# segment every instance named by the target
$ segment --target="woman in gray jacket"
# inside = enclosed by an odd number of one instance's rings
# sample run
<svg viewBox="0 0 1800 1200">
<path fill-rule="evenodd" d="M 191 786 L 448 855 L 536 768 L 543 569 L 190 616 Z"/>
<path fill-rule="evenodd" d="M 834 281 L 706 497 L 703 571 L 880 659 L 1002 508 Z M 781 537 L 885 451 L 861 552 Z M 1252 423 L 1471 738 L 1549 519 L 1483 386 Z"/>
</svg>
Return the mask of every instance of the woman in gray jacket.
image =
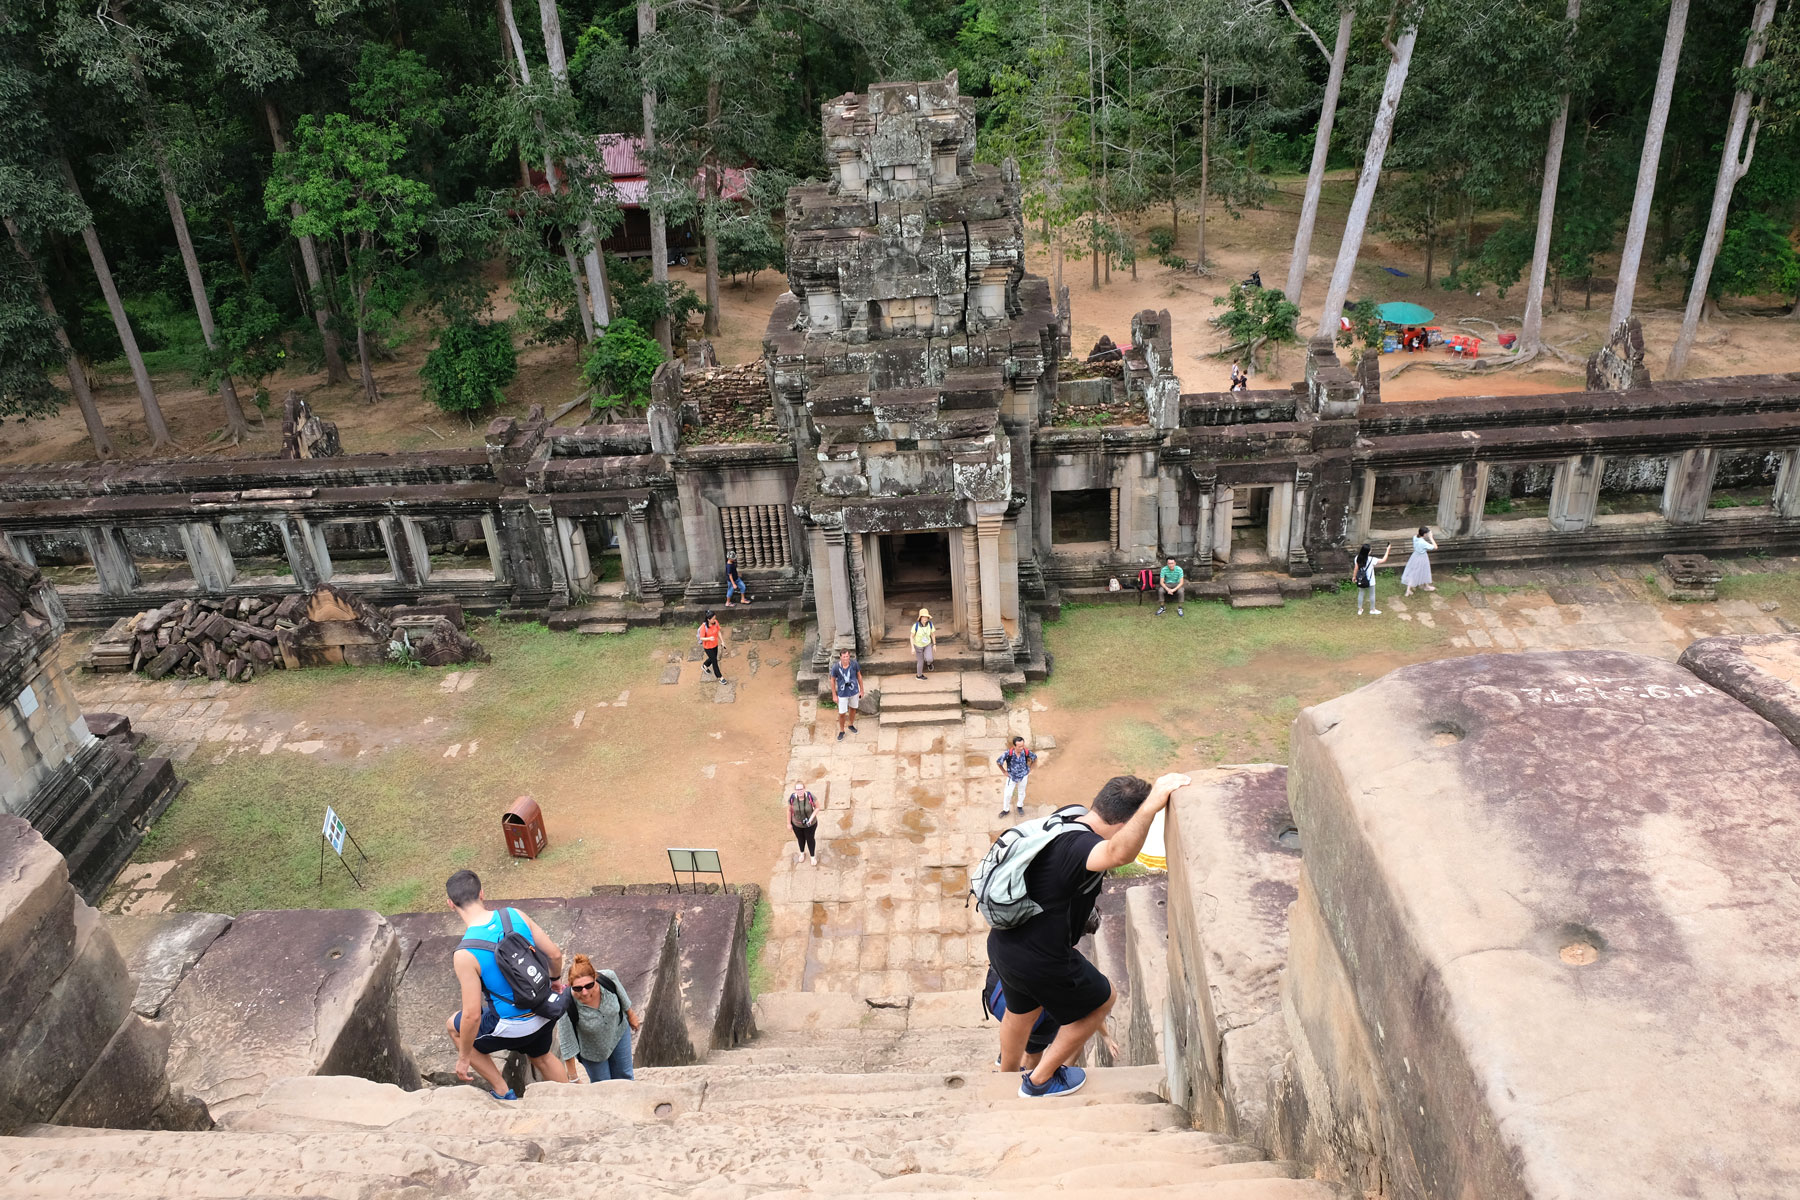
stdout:
<svg viewBox="0 0 1800 1200">
<path fill-rule="evenodd" d="M 642 1017 L 632 1004 L 616 972 L 596 970 L 587 955 L 573 954 L 569 971 L 569 983 L 574 1002 L 557 1024 L 558 1056 L 566 1062 L 571 1079 L 575 1078 L 575 1063 L 578 1059 L 592 1083 L 613 1079 L 633 1079 L 632 1034 L 641 1027 Z"/>
</svg>

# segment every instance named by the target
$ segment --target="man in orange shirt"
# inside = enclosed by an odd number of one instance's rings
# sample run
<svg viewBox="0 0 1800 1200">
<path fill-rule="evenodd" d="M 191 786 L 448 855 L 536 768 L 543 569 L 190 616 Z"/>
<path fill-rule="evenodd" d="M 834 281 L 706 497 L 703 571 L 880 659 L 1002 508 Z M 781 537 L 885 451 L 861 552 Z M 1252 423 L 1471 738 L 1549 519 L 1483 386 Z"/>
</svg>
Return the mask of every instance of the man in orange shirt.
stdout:
<svg viewBox="0 0 1800 1200">
<path fill-rule="evenodd" d="M 714 679 L 723 682 L 719 660 L 722 632 L 721 626 L 714 612 L 709 609 L 697 632 L 698 641 L 705 654 L 704 670 L 710 673 Z"/>
</svg>

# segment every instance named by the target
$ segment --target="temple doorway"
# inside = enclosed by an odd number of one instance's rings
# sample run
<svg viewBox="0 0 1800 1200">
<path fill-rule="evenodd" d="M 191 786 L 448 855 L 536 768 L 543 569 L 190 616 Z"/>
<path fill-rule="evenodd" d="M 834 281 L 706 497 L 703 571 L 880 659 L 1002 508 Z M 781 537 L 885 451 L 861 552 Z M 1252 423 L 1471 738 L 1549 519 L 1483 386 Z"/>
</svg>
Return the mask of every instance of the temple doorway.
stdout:
<svg viewBox="0 0 1800 1200">
<path fill-rule="evenodd" d="M 956 629 L 953 601 L 954 593 L 949 534 L 945 530 L 905 532 L 879 535 L 883 592 L 883 635 L 890 640 L 905 640 L 920 608 L 930 609 L 941 640 L 949 638 Z"/>
</svg>

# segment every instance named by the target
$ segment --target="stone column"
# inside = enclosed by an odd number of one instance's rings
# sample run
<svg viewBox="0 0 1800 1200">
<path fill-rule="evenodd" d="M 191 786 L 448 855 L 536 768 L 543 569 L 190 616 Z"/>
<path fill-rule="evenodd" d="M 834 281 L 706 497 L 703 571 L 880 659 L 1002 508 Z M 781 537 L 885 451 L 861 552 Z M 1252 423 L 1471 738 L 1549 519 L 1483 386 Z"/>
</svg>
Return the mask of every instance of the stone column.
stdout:
<svg viewBox="0 0 1800 1200">
<path fill-rule="evenodd" d="M 1368 539 L 1371 531 L 1377 474 L 1374 469 L 1364 469 L 1361 473 L 1361 485 L 1358 499 L 1354 525 L 1348 540 L 1358 546 Z"/>
<path fill-rule="evenodd" d="M 835 578 L 831 569 L 832 560 L 826 530 L 815 525 L 806 531 L 811 544 L 811 559 L 815 569 L 811 573 L 817 628 L 817 636 L 813 662 L 816 669 L 823 670 L 828 664 L 836 641 L 837 618 L 835 600 Z"/>
<path fill-rule="evenodd" d="M 1549 511 L 1549 525 L 1554 532 L 1579 532 L 1591 526 L 1594 521 L 1605 459 L 1598 455 L 1578 455 L 1566 458 L 1558 466 L 1553 480 Z"/>
<path fill-rule="evenodd" d="M 1719 457 L 1717 449 L 1708 447 L 1688 450 L 1670 458 L 1661 507 L 1665 519 L 1674 526 L 1697 526 L 1704 522 L 1708 509 Z"/>
<path fill-rule="evenodd" d="M 1195 480 L 1199 505 L 1195 531 L 1196 535 L 1193 573 L 1200 578 L 1210 578 L 1213 570 L 1214 560 L 1214 510 L 1216 481 L 1214 477 L 1195 474 Z"/>
<path fill-rule="evenodd" d="M 329 582 L 335 571 L 322 528 L 306 518 L 296 518 L 297 534 L 310 561 L 318 584 Z"/>
<path fill-rule="evenodd" d="M 1008 638 L 1002 619 L 999 540 L 1003 517 L 1002 513 L 984 514 L 977 512 L 978 567 L 981 593 L 981 643 L 985 658 L 1008 649 Z"/>
<path fill-rule="evenodd" d="M 868 628 L 868 641 L 871 649 L 886 638 L 886 611 L 885 580 L 880 553 L 879 534 L 867 533 L 856 535 L 861 552 L 859 565 L 861 570 L 862 592 L 866 600 L 863 607 L 867 614 Z"/>
<path fill-rule="evenodd" d="M 1215 485 L 1213 492 L 1213 531 L 1212 554 L 1216 562 L 1229 563 L 1232 537 L 1232 523 L 1234 499 L 1234 488 Z"/>
<path fill-rule="evenodd" d="M 504 544 L 500 536 L 497 516 L 492 512 L 484 512 L 480 519 L 494 579 L 496 583 L 509 583 L 511 574 L 507 560 Z M 622 560 L 627 559 L 628 555 L 622 555 Z"/>
<path fill-rule="evenodd" d="M 1272 566 L 1284 565 L 1289 553 L 1292 521 L 1295 497 L 1295 488 L 1293 482 L 1281 482 L 1270 486 L 1265 538 L 1268 555 Z"/>
<path fill-rule="evenodd" d="M 127 596 L 133 594 L 139 586 L 139 576 L 129 550 L 124 542 L 121 530 L 117 526 L 104 525 L 95 527 L 85 527 L 81 532 L 96 573 L 101 593 L 111 596 Z"/>
<path fill-rule="evenodd" d="M 848 591 L 854 631 L 855 648 L 859 658 L 873 652 L 875 645 L 875 623 L 870 616 L 871 598 L 865 549 L 866 534 L 845 532 L 845 544 L 849 584 Z"/>
<path fill-rule="evenodd" d="M 224 592 L 235 579 L 235 564 L 217 526 L 211 522 L 185 522 L 179 527 L 195 582 L 202 593 L 216 595 Z"/>
<path fill-rule="evenodd" d="M 1019 533 L 1016 519 L 1003 523 L 999 543 L 1001 592 L 1000 600 L 1001 618 L 1017 622 L 1019 618 Z"/>
<path fill-rule="evenodd" d="M 419 583 L 423 584 L 429 581 L 432 569 L 429 554 L 429 544 L 418 521 L 410 516 L 399 516 L 396 531 L 399 535 L 413 564 Z"/>
<path fill-rule="evenodd" d="M 852 609 L 849 559 L 844 528 L 839 526 L 825 528 L 826 560 L 828 564 L 833 623 L 831 652 L 845 649 L 856 650 L 855 622 Z"/>
<path fill-rule="evenodd" d="M 1298 577 L 1309 577 L 1313 570 L 1306 539 L 1313 491 L 1313 473 L 1308 470 L 1298 470 L 1291 491 L 1289 524 L 1287 537 L 1288 547 L 1286 558 L 1288 574 Z"/>
<path fill-rule="evenodd" d="M 1800 517 L 1800 448 L 1782 452 L 1773 497 L 1773 506 L 1778 517 L 1785 518 Z"/>
<path fill-rule="evenodd" d="M 558 548 L 563 556 L 565 570 L 570 581 L 571 592 L 585 592 L 592 584 L 592 566 L 584 532 L 573 518 L 554 517 Z"/>
<path fill-rule="evenodd" d="M 638 599 L 647 602 L 657 602 L 663 599 L 663 590 L 656 572 L 648 518 L 650 499 L 628 500 L 626 518 L 623 526 L 626 540 L 625 554 L 633 556 L 637 563 L 637 579 Z"/>
<path fill-rule="evenodd" d="M 1158 508 L 1158 557 L 1174 556 L 1184 560 L 1189 556 L 1183 554 L 1179 517 L 1179 494 L 1176 468 L 1164 468 L 1159 475 Z"/>
<path fill-rule="evenodd" d="M 279 514 L 272 519 L 281 535 L 286 556 L 297 587 L 303 592 L 310 593 L 316 590 L 320 582 L 320 576 L 311 554 L 304 521 L 285 514 Z"/>
<path fill-rule="evenodd" d="M 681 515 L 681 529 L 688 557 L 688 582 L 684 591 L 684 600 L 693 605 L 712 605 L 724 599 L 723 571 L 724 565 L 723 533 L 719 508 L 699 492 L 697 474 L 684 471 L 676 473 L 677 491 Z"/>
<path fill-rule="evenodd" d="M 1444 535 L 1460 537 L 1476 536 L 1481 532 L 1489 475 L 1489 463 L 1477 462 L 1456 465 L 1444 469 L 1440 474 L 1437 524 Z"/>
<path fill-rule="evenodd" d="M 425 580 L 425 570 L 414 556 L 414 548 L 402 524 L 404 518 L 388 515 L 381 517 L 378 521 L 395 581 L 406 587 L 421 587 Z"/>
<path fill-rule="evenodd" d="M 966 583 L 964 594 L 965 603 L 963 618 L 966 644 L 972 649 L 980 649 L 982 645 L 982 632 L 983 592 L 976 526 L 971 525 L 961 528 L 962 573 Z"/>
</svg>

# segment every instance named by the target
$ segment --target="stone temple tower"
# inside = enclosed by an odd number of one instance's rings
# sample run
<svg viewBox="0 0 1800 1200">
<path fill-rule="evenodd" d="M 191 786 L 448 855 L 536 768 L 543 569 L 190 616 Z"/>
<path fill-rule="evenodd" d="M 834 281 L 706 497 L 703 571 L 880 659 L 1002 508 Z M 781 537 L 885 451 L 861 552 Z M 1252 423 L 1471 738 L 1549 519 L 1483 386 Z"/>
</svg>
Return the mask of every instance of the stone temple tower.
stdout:
<svg viewBox="0 0 1800 1200">
<path fill-rule="evenodd" d="M 877 85 L 823 104 L 823 133 L 831 180 L 790 190 L 786 212 L 789 292 L 776 303 L 765 340 L 777 409 L 801 460 L 794 508 L 808 532 L 820 635 L 814 661 L 845 647 L 866 654 L 903 643 L 918 608 L 930 607 L 942 642 L 953 642 L 991 671 L 1010 672 L 1031 655 L 1020 595 L 1041 586 L 1031 551 L 1031 433 L 1055 395 L 1057 326 L 1047 283 L 1025 272 L 1022 214 L 1016 166 L 975 163 L 975 115 L 952 74 L 939 82 Z"/>
</svg>

